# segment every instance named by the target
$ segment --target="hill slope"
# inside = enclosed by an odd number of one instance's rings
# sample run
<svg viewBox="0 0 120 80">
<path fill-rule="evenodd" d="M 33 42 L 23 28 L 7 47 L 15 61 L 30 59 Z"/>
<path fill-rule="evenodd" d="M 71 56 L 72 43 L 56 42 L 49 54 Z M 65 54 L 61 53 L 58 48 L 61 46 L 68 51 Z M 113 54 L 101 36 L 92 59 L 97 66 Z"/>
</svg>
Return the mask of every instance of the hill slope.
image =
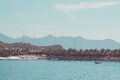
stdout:
<svg viewBox="0 0 120 80">
<path fill-rule="evenodd" d="M 103 49 L 101 48 L 108 49 L 119 49 L 120 47 L 120 43 L 119 43 L 115 41 L 110 39 L 102 40 L 92 40 L 86 39 L 82 37 L 56 37 L 52 35 L 50 35 L 40 38 L 33 38 L 25 36 L 24 37 L 24 42 L 34 44 L 34 45 L 45 46 L 51 45 L 58 44 L 62 45 L 65 49 L 71 48 L 82 49 Z M 17 42 L 21 42 L 23 41 L 23 37 L 22 37 L 15 39 L 9 37 L 2 34 L 0 34 L 0 41 L 8 42 L 10 43 Z"/>
</svg>

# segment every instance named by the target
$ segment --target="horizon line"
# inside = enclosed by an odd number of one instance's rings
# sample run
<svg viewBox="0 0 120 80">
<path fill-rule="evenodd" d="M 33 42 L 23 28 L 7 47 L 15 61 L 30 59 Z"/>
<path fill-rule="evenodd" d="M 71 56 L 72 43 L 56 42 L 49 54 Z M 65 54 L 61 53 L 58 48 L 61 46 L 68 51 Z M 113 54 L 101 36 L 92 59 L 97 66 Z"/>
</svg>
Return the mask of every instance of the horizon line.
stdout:
<svg viewBox="0 0 120 80">
<path fill-rule="evenodd" d="M 78 38 L 80 37 L 84 39 L 93 40 L 103 40 L 101 41 L 108 40 L 112 40 L 116 42 L 119 42 L 120 44 L 120 42 L 110 38 L 98 39 L 93 39 L 87 38 L 83 36 L 79 35 L 81 36 L 66 36 L 68 35 L 62 36 L 57 36 L 54 34 L 50 34 L 52 33 L 45 35 L 46 36 L 37 37 L 29 36 L 24 34 L 24 38 L 25 37 L 32 38 L 43 38 L 48 36 L 52 36 L 56 38 L 65 37 Z M 20 37 L 18 37 L 14 38 L 16 37 L 12 37 L 0 32 L 0 36 L 2 34 L 4 36 L 14 39 L 22 38 L 23 36 L 22 34 Z"/>
</svg>

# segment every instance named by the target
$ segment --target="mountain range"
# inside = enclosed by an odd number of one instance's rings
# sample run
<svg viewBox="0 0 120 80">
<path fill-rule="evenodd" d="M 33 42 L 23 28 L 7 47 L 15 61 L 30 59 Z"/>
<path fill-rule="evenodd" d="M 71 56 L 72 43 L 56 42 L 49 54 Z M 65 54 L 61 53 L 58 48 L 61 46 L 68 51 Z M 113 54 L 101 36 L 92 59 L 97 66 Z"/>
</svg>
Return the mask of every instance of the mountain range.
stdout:
<svg viewBox="0 0 120 80">
<path fill-rule="evenodd" d="M 82 37 L 66 37 L 64 36 L 60 37 L 56 37 L 52 35 L 48 35 L 44 37 L 40 38 L 34 38 L 26 36 L 20 37 L 15 39 L 5 35 L 1 33 L 0 34 L 0 41 L 2 41 L 8 43 L 12 43 L 21 42 L 30 43 L 34 45 L 43 46 L 47 46 L 51 45 L 60 44 L 62 47 L 63 45 L 63 48 L 67 49 L 71 48 L 80 49 L 104 49 L 102 48 L 107 49 L 119 49 L 120 47 L 120 43 L 115 41 L 111 39 L 99 40 L 92 40 L 86 39 Z"/>
</svg>

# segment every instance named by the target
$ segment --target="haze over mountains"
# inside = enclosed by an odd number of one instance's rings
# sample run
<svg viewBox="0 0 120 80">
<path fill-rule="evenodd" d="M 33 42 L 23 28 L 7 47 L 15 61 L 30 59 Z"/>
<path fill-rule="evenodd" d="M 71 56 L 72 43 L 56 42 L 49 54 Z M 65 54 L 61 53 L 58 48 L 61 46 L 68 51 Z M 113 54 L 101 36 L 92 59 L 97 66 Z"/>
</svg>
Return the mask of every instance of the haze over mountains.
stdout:
<svg viewBox="0 0 120 80">
<path fill-rule="evenodd" d="M 17 38 L 15 39 L 5 35 L 1 33 L 0 34 L 0 41 L 6 42 L 9 43 L 20 42 L 24 41 L 26 43 L 30 43 L 36 45 L 43 46 L 47 46 L 57 44 L 59 44 L 63 46 L 63 48 L 67 49 L 69 48 L 84 49 L 104 49 L 102 48 L 107 49 L 119 49 L 120 47 L 120 43 L 117 42 L 111 39 L 99 40 L 92 40 L 86 39 L 82 37 L 56 37 L 52 35 L 50 35 L 40 38 L 33 38 L 25 36 L 23 37 Z"/>
</svg>

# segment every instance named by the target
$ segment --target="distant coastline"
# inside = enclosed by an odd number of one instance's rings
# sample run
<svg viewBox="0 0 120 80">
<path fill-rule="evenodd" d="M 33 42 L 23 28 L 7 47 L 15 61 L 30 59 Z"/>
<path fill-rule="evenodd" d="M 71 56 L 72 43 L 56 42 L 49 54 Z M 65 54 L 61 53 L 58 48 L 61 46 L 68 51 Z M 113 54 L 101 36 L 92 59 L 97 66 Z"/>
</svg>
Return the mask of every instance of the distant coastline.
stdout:
<svg viewBox="0 0 120 80">
<path fill-rule="evenodd" d="M 109 49 L 103 49 L 99 50 L 95 49 L 91 49 L 87 50 L 89 49 L 84 50 L 80 49 L 81 50 L 71 49 L 66 50 L 60 45 L 44 46 L 37 46 L 26 43 L 14 43 L 10 44 L 2 42 L 0 42 L 0 60 L 5 60 L 5 59 L 9 60 L 14 59 L 46 59 L 51 60 L 55 59 L 60 60 L 95 60 L 112 61 L 120 61 L 120 49 L 111 50 Z"/>
<path fill-rule="evenodd" d="M 76 37 L 68 36 L 61 36 L 57 37 L 53 35 L 50 34 L 50 35 L 45 36 L 36 38 L 34 37 L 25 36 L 23 35 L 22 37 L 14 38 L 11 37 L 3 34 L 1 32 L 0 34 L 0 41 L 2 41 L 6 43 L 12 43 L 21 42 L 21 41 L 25 43 L 31 43 L 32 45 L 43 46 L 47 46 L 57 44 L 59 44 L 65 48 L 63 49 L 68 49 L 70 48 L 79 50 L 80 49 L 104 49 L 102 48 L 107 49 L 113 49 L 111 50 L 115 49 L 119 49 L 120 47 L 120 43 L 116 41 L 115 41 L 112 39 L 97 40 L 95 39 L 93 40 L 85 38 L 81 36 Z"/>
</svg>

